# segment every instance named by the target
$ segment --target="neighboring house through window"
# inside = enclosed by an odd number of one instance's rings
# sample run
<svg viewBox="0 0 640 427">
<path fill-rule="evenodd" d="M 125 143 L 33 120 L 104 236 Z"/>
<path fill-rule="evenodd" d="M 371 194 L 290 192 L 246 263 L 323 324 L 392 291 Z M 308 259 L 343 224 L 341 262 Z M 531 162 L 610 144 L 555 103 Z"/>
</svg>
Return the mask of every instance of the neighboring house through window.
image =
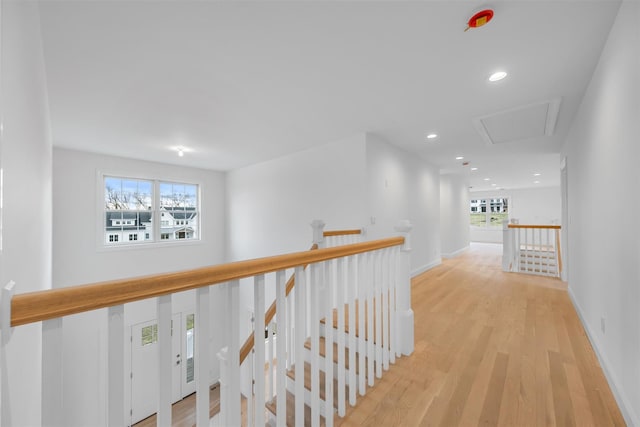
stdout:
<svg viewBox="0 0 640 427">
<path fill-rule="evenodd" d="M 199 239 L 199 186 L 195 184 L 169 182 L 157 180 L 139 179 L 111 176 L 103 176 L 104 204 L 104 242 L 106 246 L 151 243 L 157 240 L 153 237 L 159 235 L 162 241 Z M 160 222 L 154 221 L 154 218 L 160 218 Z"/>
<path fill-rule="evenodd" d="M 483 199 L 470 199 L 470 225 L 477 227 L 501 227 L 503 220 L 509 218 L 509 205 L 508 198 L 487 198 Z"/>
</svg>

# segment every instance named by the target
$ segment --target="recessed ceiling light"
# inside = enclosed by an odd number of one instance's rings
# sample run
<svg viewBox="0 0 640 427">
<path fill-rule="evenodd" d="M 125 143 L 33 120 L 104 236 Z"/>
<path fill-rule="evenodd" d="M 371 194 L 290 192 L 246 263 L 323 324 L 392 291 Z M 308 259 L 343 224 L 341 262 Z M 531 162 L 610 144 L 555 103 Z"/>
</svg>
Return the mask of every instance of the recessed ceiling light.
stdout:
<svg viewBox="0 0 640 427">
<path fill-rule="evenodd" d="M 457 155 L 456 160 L 461 160 L 465 158 L 462 156 L 458 156 Z"/>
<path fill-rule="evenodd" d="M 537 176 L 535 177 L 542 175 L 539 173 L 534 173 L 533 176 Z"/>
<path fill-rule="evenodd" d="M 493 183 L 491 185 L 495 187 L 497 184 Z"/>
<path fill-rule="evenodd" d="M 489 178 L 484 178 L 484 181 L 488 181 L 491 179 Z"/>
<path fill-rule="evenodd" d="M 507 73 L 503 71 L 499 71 L 494 73 L 489 77 L 489 81 L 491 82 L 495 82 L 499 81 L 503 79 L 507 76 Z"/>
<path fill-rule="evenodd" d="M 472 166 L 471 171 L 476 171 L 479 169 L 477 167 L 473 167 Z"/>
<path fill-rule="evenodd" d="M 438 135 L 434 133 L 431 133 L 426 136 L 427 139 L 433 139 L 437 138 Z"/>
<path fill-rule="evenodd" d="M 535 181 L 532 183 L 537 184 L 541 183 L 539 182 L 541 181 Z"/>
</svg>

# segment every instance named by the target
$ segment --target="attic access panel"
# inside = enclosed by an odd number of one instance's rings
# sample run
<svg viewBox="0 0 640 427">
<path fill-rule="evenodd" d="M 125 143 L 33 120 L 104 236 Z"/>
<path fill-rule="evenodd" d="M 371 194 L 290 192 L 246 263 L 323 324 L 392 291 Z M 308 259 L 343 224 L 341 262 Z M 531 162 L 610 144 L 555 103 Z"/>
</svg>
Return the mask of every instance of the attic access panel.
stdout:
<svg viewBox="0 0 640 427">
<path fill-rule="evenodd" d="M 554 99 L 511 109 L 472 119 L 476 129 L 485 142 L 492 145 L 519 141 L 553 135 L 561 102 L 561 98 Z"/>
</svg>

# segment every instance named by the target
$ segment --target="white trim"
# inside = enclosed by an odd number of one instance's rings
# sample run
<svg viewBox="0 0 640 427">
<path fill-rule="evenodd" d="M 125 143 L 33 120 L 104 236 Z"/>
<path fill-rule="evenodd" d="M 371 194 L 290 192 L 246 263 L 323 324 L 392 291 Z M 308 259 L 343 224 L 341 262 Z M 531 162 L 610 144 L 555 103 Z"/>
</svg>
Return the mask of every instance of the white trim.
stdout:
<svg viewBox="0 0 640 427">
<path fill-rule="evenodd" d="M 446 258 L 447 259 L 456 257 L 460 255 L 466 251 L 470 249 L 470 245 L 469 245 L 450 253 L 443 253 L 441 254 L 442 258 Z"/>
<path fill-rule="evenodd" d="M 429 270 L 441 264 L 442 262 L 441 258 L 436 260 L 430 263 L 424 265 L 418 268 L 411 271 L 411 276 L 412 278 Z"/>
<path fill-rule="evenodd" d="M 590 328 L 584 317 L 582 309 L 574 295 L 571 287 L 568 287 L 568 294 L 585 330 L 593 348 L 617 403 L 625 420 L 626 424 L 632 427 L 640 427 L 640 420 L 623 389 L 620 387 L 620 383 L 614 372 L 611 368 L 611 365 L 605 353 L 601 351 L 601 345 L 596 336 Z"/>
</svg>

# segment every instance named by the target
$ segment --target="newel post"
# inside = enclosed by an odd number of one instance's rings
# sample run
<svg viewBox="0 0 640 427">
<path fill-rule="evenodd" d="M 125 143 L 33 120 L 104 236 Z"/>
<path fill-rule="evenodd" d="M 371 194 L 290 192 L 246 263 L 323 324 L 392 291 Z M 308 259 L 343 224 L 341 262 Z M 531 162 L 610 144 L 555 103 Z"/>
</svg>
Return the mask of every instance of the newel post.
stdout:
<svg viewBox="0 0 640 427">
<path fill-rule="evenodd" d="M 310 224 L 313 230 L 313 243 L 318 245 L 318 248 L 321 248 L 325 246 L 324 237 L 324 226 L 326 225 L 324 221 L 318 219 L 314 219 Z"/>
<path fill-rule="evenodd" d="M 507 272 L 512 271 L 512 262 L 514 255 L 513 229 L 508 228 L 509 220 L 505 218 L 502 223 L 503 225 L 503 248 L 502 265 L 503 271 Z"/>
<path fill-rule="evenodd" d="M 6 348 L 10 340 L 12 334 L 11 321 L 11 303 L 15 290 L 15 283 L 11 280 L 0 292 L 0 383 L 0 425 L 11 426 L 10 408 L 9 391 L 5 388 L 8 383 L 7 377 L 8 371 L 6 358 Z"/>
<path fill-rule="evenodd" d="M 405 238 L 405 242 L 401 249 L 398 260 L 397 277 L 397 299 L 396 332 L 400 350 L 403 355 L 411 355 L 414 349 L 414 314 L 411 305 L 411 284 L 410 261 L 411 244 L 410 243 L 410 232 L 413 227 L 409 220 L 402 220 L 395 227 L 395 231 Z"/>
</svg>

